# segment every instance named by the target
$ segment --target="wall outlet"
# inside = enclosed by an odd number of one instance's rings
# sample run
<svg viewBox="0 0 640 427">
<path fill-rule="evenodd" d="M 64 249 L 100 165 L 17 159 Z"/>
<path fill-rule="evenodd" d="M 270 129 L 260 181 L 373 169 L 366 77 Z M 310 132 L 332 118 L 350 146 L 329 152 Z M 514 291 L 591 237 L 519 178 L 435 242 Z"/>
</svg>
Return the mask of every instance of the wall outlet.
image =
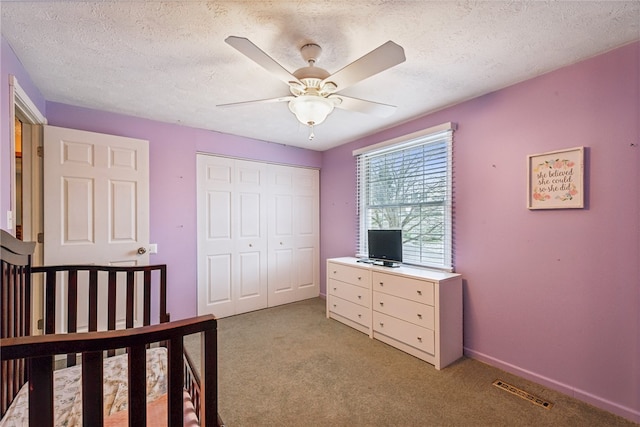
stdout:
<svg viewBox="0 0 640 427">
<path fill-rule="evenodd" d="M 13 229 L 13 212 L 11 211 L 7 211 L 7 219 L 6 221 L 8 231 Z"/>
</svg>

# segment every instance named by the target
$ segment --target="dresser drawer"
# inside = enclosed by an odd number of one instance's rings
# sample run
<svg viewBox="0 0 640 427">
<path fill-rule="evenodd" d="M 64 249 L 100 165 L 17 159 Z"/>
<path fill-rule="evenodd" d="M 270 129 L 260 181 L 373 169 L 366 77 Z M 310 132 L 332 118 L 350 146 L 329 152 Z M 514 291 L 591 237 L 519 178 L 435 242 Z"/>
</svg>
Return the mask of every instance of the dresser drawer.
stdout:
<svg viewBox="0 0 640 427">
<path fill-rule="evenodd" d="M 425 328 L 434 329 L 435 320 L 434 307 L 429 305 L 419 303 L 380 292 L 373 292 L 373 309 L 379 312 L 399 318 Z"/>
<path fill-rule="evenodd" d="M 333 295 L 329 295 L 329 311 L 335 313 L 364 326 L 369 328 L 370 312 L 368 308 L 362 306 L 340 298 Z"/>
<path fill-rule="evenodd" d="M 372 279 L 374 291 L 383 292 L 392 295 L 407 299 L 425 304 L 434 305 L 434 286 L 433 282 L 406 277 L 387 274 L 377 272 L 373 272 Z"/>
<path fill-rule="evenodd" d="M 370 306 L 370 290 L 362 287 L 332 279 L 329 279 L 329 286 L 328 290 L 330 294 L 363 306 L 369 308 Z"/>
<path fill-rule="evenodd" d="M 433 330 L 424 328 L 397 318 L 393 317 L 374 311 L 373 314 L 373 330 L 378 333 L 388 336 L 396 340 L 418 349 L 419 350 L 434 355 L 435 353 L 435 335 Z"/>
<path fill-rule="evenodd" d="M 370 289 L 371 285 L 371 277 L 370 272 L 364 269 L 335 263 L 328 263 L 328 270 L 327 274 L 328 278 L 338 280 L 344 282 L 349 283 L 368 288 Z"/>
</svg>

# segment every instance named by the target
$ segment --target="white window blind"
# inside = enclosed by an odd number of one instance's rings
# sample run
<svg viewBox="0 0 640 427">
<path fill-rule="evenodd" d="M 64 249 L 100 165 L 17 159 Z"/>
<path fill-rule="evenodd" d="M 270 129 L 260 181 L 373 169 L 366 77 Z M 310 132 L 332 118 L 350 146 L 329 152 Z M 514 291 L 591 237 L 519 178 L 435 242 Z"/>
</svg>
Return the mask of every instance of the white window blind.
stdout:
<svg viewBox="0 0 640 427">
<path fill-rule="evenodd" d="M 357 198 L 359 229 L 357 239 L 357 256 L 367 257 L 368 252 L 367 229 L 401 229 L 403 233 L 403 263 L 453 270 L 452 213 L 452 193 L 453 171 L 452 146 L 455 124 L 447 123 L 443 125 L 353 152 L 357 159 Z"/>
</svg>

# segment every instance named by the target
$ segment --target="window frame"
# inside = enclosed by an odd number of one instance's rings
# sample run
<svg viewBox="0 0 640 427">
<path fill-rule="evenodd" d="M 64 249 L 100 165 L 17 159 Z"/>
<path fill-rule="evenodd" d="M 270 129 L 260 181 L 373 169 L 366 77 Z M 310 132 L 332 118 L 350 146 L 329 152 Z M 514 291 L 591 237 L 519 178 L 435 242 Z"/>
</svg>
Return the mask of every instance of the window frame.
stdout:
<svg viewBox="0 0 640 427">
<path fill-rule="evenodd" d="M 356 256 L 367 258 L 367 232 L 369 221 L 367 196 L 370 185 L 367 166 L 369 161 L 380 156 L 396 154 L 419 148 L 423 151 L 429 151 L 429 146 L 445 143 L 445 148 L 441 152 L 446 151 L 446 169 L 443 173 L 446 182 L 438 188 L 445 193 L 442 201 L 434 204 L 442 207 L 442 240 L 437 251 L 426 249 L 424 244 L 419 247 L 417 256 L 411 257 L 404 256 L 404 264 L 408 264 L 448 271 L 454 271 L 453 217 L 453 171 L 453 135 L 457 127 L 455 123 L 448 122 L 436 126 L 356 150 L 352 151 L 356 160 L 356 195 L 357 221 L 358 229 L 356 237 Z M 421 207 L 433 206 L 434 202 L 425 199 L 412 205 Z M 425 176 L 435 173 L 433 169 L 429 168 L 421 174 Z M 423 256 L 423 253 L 433 253 L 436 257 Z M 443 161 L 439 161 L 435 166 L 441 169 Z M 406 165 L 403 159 L 402 165 Z"/>
</svg>

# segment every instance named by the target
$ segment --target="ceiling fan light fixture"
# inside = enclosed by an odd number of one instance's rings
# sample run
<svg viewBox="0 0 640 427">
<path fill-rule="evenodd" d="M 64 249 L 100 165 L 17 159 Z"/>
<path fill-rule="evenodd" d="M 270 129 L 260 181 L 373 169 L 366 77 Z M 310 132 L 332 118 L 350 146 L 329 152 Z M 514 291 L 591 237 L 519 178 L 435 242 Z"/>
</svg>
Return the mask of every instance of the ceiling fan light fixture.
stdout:
<svg viewBox="0 0 640 427">
<path fill-rule="evenodd" d="M 322 123 L 333 110 L 335 105 L 333 101 L 324 97 L 315 95 L 302 95 L 297 97 L 289 102 L 289 108 L 295 115 L 300 122 L 308 126 L 314 126 Z"/>
</svg>

